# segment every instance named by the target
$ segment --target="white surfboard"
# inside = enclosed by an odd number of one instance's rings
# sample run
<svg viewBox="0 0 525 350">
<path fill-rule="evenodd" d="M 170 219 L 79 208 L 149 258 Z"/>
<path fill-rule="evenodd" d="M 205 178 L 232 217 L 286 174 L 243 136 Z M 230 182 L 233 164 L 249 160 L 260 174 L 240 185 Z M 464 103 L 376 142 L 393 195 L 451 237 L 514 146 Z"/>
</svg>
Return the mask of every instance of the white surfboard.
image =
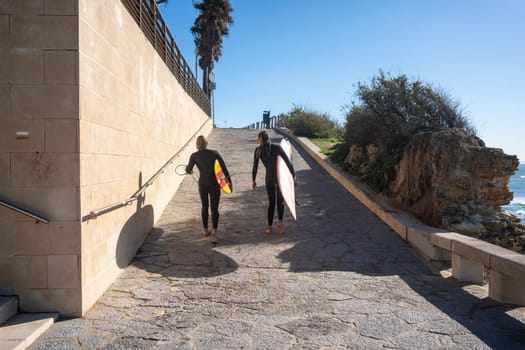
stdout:
<svg viewBox="0 0 525 350">
<path fill-rule="evenodd" d="M 290 211 L 294 220 L 297 220 L 296 215 L 295 188 L 293 176 L 285 162 L 280 155 L 277 159 L 277 172 L 278 184 L 284 199 L 284 200 Z M 292 161 L 292 153 L 291 155 L 292 148 L 290 143 L 287 139 L 283 139 L 280 143 L 280 146 L 288 157 L 291 163 Z"/>
</svg>

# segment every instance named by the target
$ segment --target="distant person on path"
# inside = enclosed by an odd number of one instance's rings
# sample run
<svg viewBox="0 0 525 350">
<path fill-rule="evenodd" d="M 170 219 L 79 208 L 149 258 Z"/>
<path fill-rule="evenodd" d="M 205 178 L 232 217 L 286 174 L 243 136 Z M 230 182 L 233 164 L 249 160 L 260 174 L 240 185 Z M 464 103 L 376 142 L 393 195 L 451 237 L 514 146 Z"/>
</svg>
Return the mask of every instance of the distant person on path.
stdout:
<svg viewBox="0 0 525 350">
<path fill-rule="evenodd" d="M 266 131 L 261 131 L 258 135 L 258 140 L 259 146 L 255 149 L 252 173 L 252 179 L 253 181 L 252 188 L 255 192 L 257 186 L 256 181 L 256 177 L 258 168 L 259 160 L 261 160 L 266 169 L 265 184 L 269 202 L 267 217 L 268 226 L 266 229 L 266 234 L 272 234 L 272 227 L 275 209 L 275 205 L 277 202 L 278 221 L 279 219 L 278 227 L 281 234 L 285 233 L 283 222 L 284 207 L 282 194 L 278 185 L 277 174 L 277 156 L 281 156 L 287 165 L 291 173 L 295 178 L 295 172 L 293 166 L 285 153 L 279 145 L 272 145 L 269 135 Z"/>
<path fill-rule="evenodd" d="M 208 228 L 208 210 L 211 203 L 212 222 L 211 241 L 212 245 L 217 243 L 217 231 L 219 219 L 219 206 L 221 190 L 216 178 L 214 170 L 214 161 L 218 160 L 233 190 L 233 185 L 227 168 L 220 154 L 214 150 L 207 149 L 208 142 L 204 136 L 200 135 L 196 141 L 197 152 L 193 153 L 186 168 L 186 173 L 192 174 L 194 165 L 199 169 L 200 174 L 198 182 L 199 191 L 202 207 L 201 212 L 203 227 L 203 233 L 206 237 L 210 235 Z"/>
</svg>

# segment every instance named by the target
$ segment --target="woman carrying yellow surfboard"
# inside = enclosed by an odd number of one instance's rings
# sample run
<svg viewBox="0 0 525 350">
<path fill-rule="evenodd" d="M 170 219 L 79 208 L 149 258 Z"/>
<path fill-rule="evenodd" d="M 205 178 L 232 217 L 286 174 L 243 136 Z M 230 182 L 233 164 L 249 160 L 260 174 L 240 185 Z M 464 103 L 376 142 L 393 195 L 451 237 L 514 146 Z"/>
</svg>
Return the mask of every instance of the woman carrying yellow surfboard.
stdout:
<svg viewBox="0 0 525 350">
<path fill-rule="evenodd" d="M 203 234 L 208 237 L 211 234 L 211 244 L 217 244 L 217 231 L 219 219 L 219 213 L 218 209 L 220 200 L 221 188 L 227 193 L 231 193 L 233 187 L 229 172 L 220 154 L 214 150 L 207 149 L 208 142 L 205 137 L 201 135 L 196 139 L 196 146 L 198 151 L 192 154 L 186 169 L 186 173 L 191 174 L 195 164 L 199 170 L 200 174 L 198 182 L 199 192 L 202 206 L 201 210 L 201 214 L 203 226 Z M 212 228 L 211 233 L 208 229 L 208 210 L 211 204 L 212 222 Z"/>
<path fill-rule="evenodd" d="M 266 229 L 266 234 L 271 234 L 275 208 L 275 204 L 277 204 L 278 220 L 278 227 L 281 234 L 285 233 L 283 222 L 284 211 L 283 196 L 278 185 L 278 179 L 277 168 L 278 158 L 282 158 L 286 164 L 293 178 L 295 178 L 295 171 L 288 157 L 280 146 L 271 144 L 269 134 L 265 131 L 261 131 L 258 135 L 258 141 L 259 145 L 254 152 L 254 159 L 252 173 L 252 181 L 253 179 L 252 189 L 256 190 L 256 177 L 258 168 L 259 160 L 261 160 L 266 169 L 265 184 L 269 202 L 267 217 L 268 226 Z"/>
</svg>

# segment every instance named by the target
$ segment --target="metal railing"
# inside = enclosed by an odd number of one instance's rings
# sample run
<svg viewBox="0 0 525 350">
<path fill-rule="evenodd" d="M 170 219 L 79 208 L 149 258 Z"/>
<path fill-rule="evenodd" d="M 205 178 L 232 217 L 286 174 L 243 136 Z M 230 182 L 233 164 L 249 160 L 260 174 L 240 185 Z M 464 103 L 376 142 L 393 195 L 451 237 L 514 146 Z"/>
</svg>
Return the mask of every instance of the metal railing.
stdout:
<svg viewBox="0 0 525 350">
<path fill-rule="evenodd" d="M 171 158 L 132 195 L 128 198 L 115 203 L 105 207 L 92 211 L 87 215 L 82 218 L 82 222 L 92 219 L 94 219 L 99 216 L 112 211 L 128 205 L 139 199 L 140 195 L 165 171 L 168 166 L 172 164 L 175 159 L 189 146 L 191 142 L 208 122 L 211 122 L 207 119 L 192 136 L 188 140 Z"/>
<path fill-rule="evenodd" d="M 34 219 L 38 222 L 41 222 L 47 224 L 49 223 L 49 220 L 39 215 L 27 210 L 21 208 L 11 203 L 6 202 L 2 200 L 0 200 L 0 205 L 8 208 L 14 211 Z"/>
<path fill-rule="evenodd" d="M 245 126 L 244 129 L 271 129 L 279 127 L 283 127 L 285 124 L 285 120 L 282 118 L 278 116 L 273 116 L 265 123 L 264 121 L 258 122 Z"/>
<path fill-rule="evenodd" d="M 209 99 L 200 87 L 192 72 L 190 67 L 181 53 L 157 5 L 155 0 L 120 0 L 139 26 L 148 40 L 149 40 L 159 55 L 184 89 L 207 115 L 211 116 L 211 108 Z"/>
</svg>

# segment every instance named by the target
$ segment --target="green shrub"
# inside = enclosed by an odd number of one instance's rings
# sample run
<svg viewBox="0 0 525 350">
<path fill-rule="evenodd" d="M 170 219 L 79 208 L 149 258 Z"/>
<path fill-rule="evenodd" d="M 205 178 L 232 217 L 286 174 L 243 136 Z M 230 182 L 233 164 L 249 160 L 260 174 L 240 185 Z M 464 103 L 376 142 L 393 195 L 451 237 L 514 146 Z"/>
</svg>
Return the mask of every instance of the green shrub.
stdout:
<svg viewBox="0 0 525 350">
<path fill-rule="evenodd" d="M 291 112 L 290 112 L 282 118 L 286 127 L 293 131 L 296 136 L 302 136 L 310 138 L 333 138 L 340 141 L 343 137 L 344 131 L 338 124 L 325 114 L 310 111 L 300 107 L 294 106 Z"/>
<path fill-rule="evenodd" d="M 437 90 L 419 80 L 411 81 L 404 75 L 390 77 L 381 72 L 378 76 L 372 78 L 369 84 L 359 83 L 357 87 L 357 95 L 360 103 L 345 106 L 347 121 L 345 133 L 345 142 L 350 145 L 365 146 L 371 144 L 377 145 L 381 151 L 371 164 L 366 164 L 366 174 L 361 174 L 363 180 L 373 188 L 382 192 L 388 192 L 388 188 L 395 177 L 395 167 L 401 159 L 404 149 L 412 136 L 420 132 L 429 131 L 437 131 L 449 128 L 463 128 L 471 135 L 475 136 L 476 132 L 462 113 L 459 104 L 453 100 L 443 91 Z"/>
<path fill-rule="evenodd" d="M 330 159 L 336 163 L 341 165 L 346 164 L 345 161 L 350 149 L 349 145 L 345 142 L 341 142 L 343 143 L 339 143 L 334 146 L 333 147 L 333 151 L 331 155 L 330 154 Z"/>
</svg>

